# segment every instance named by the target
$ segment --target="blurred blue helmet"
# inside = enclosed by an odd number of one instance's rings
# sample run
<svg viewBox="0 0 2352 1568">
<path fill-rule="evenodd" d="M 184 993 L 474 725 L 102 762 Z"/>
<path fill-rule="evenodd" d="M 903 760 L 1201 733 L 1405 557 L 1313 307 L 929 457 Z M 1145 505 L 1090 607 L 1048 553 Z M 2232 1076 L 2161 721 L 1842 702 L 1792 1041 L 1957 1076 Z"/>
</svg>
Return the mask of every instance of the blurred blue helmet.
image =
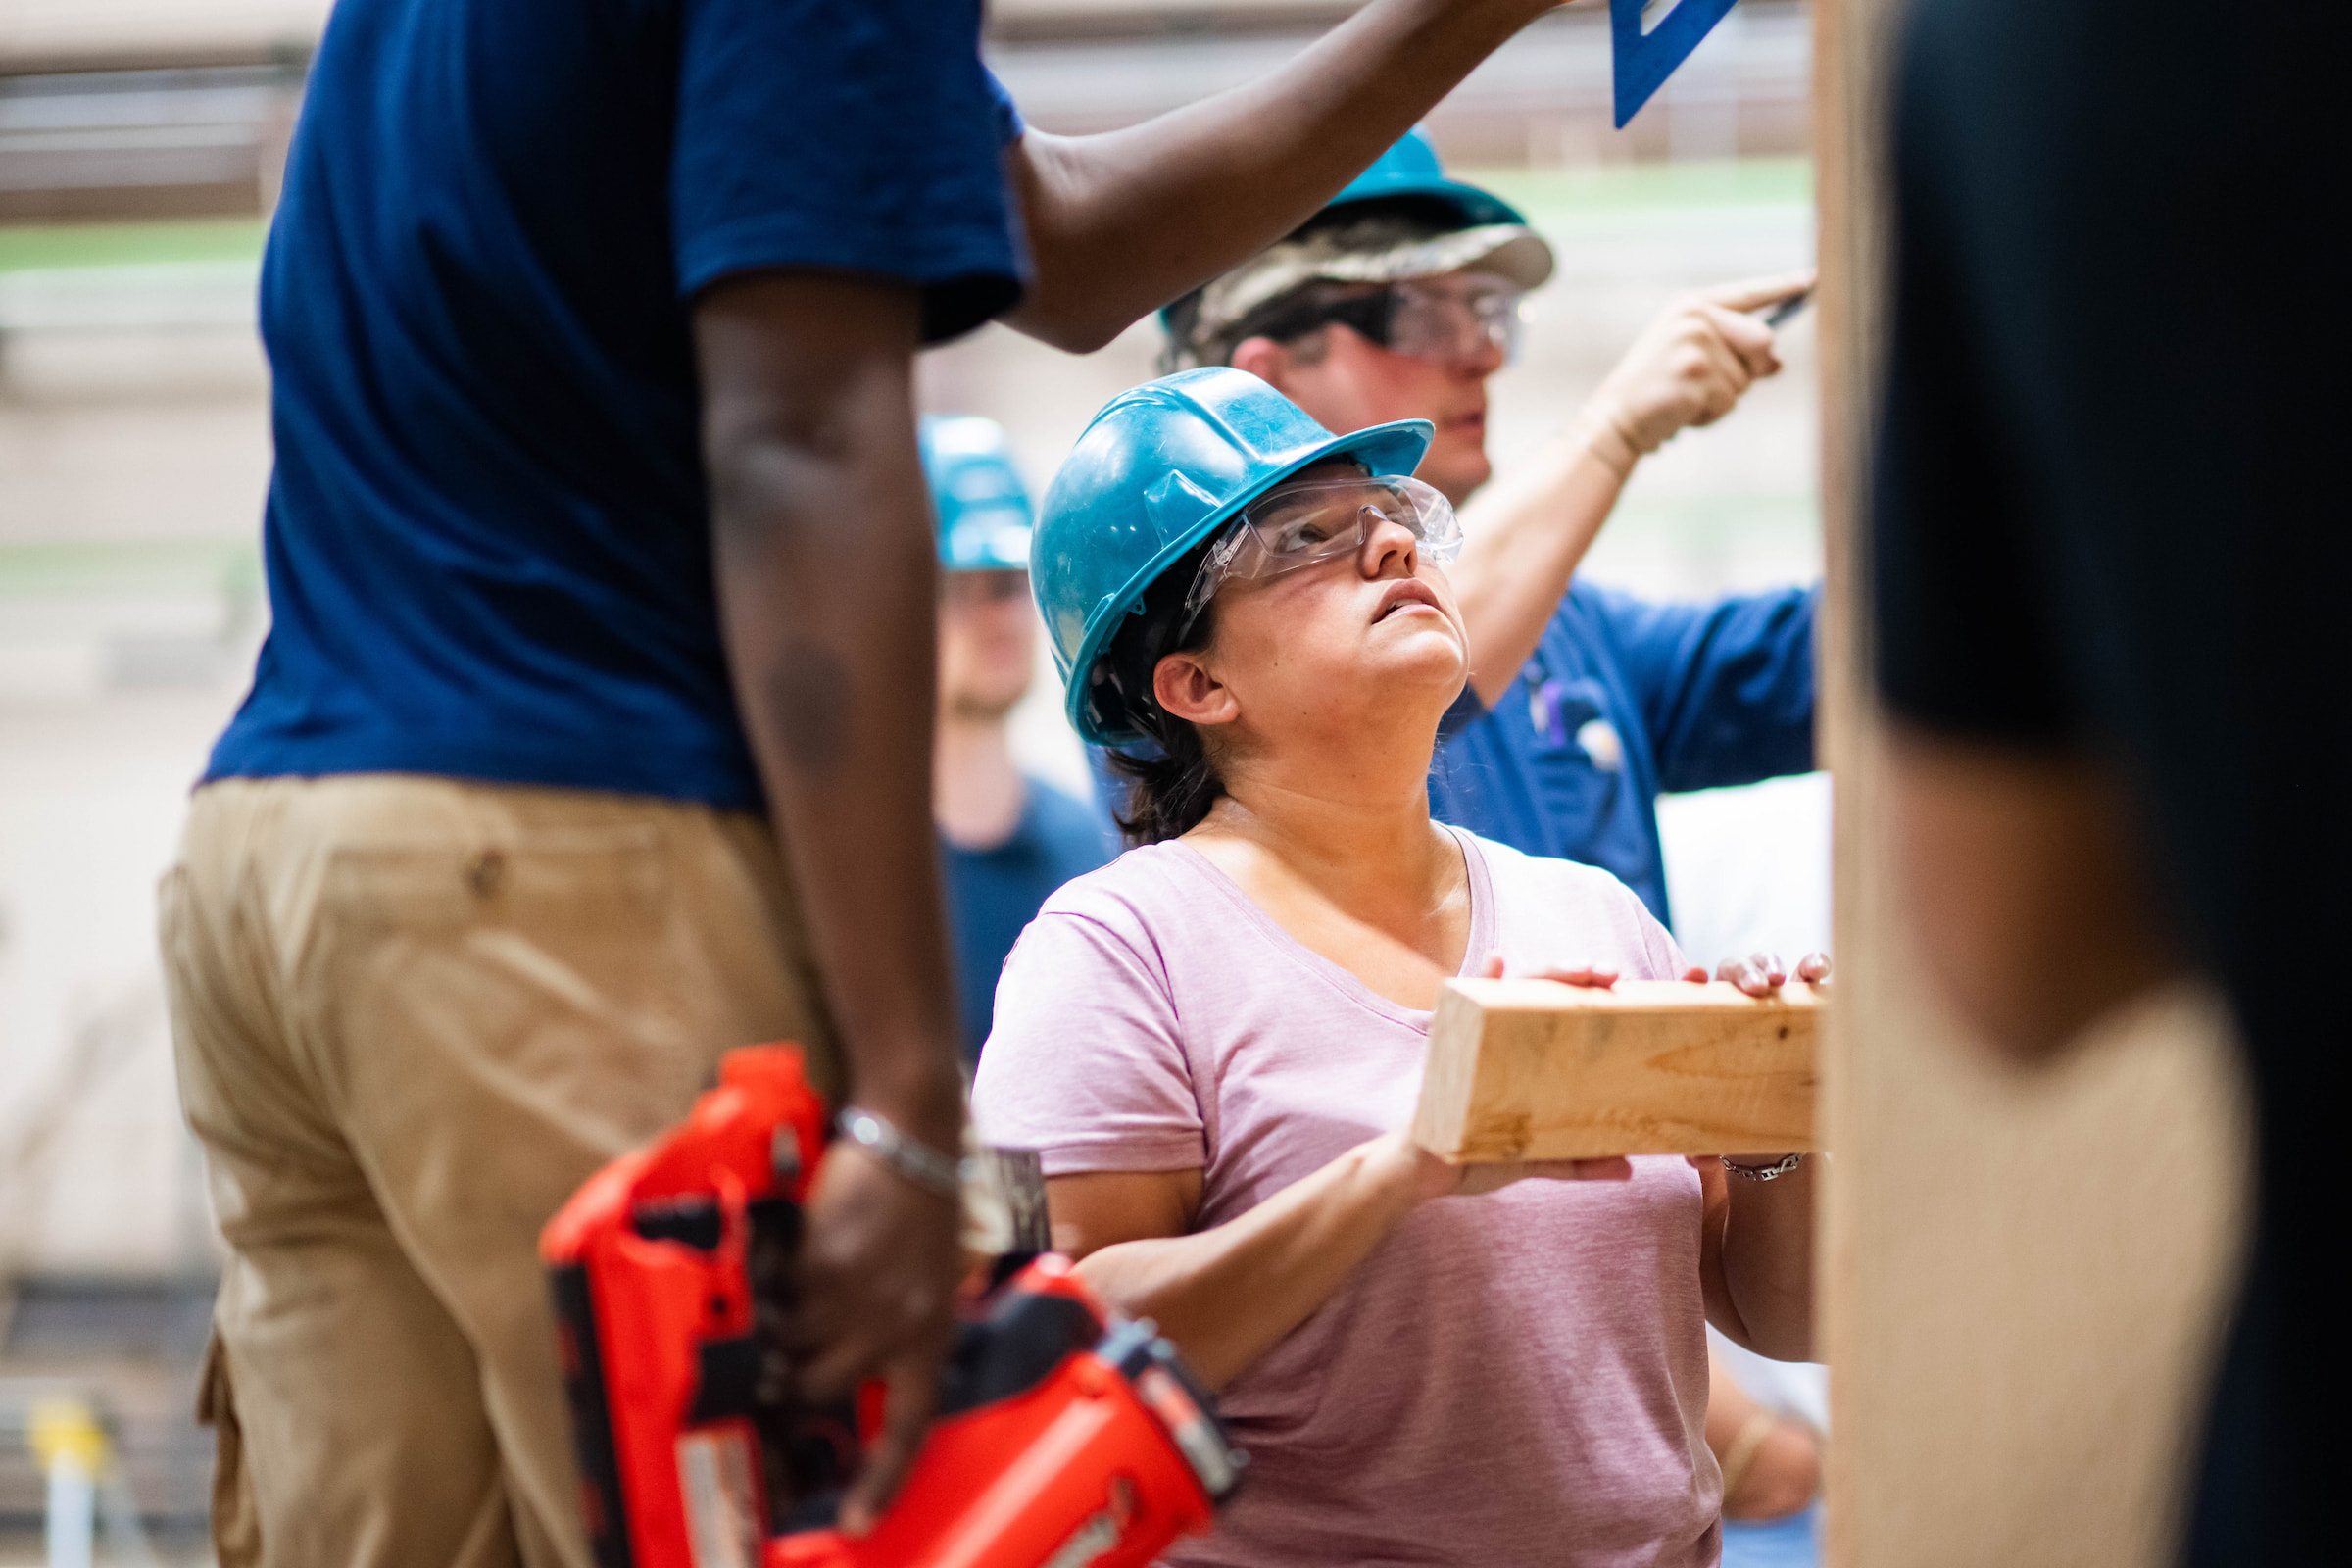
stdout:
<svg viewBox="0 0 2352 1568">
<path fill-rule="evenodd" d="M 1437 152 L 1424 133 L 1418 129 L 1410 130 L 1326 205 L 1325 212 L 1358 202 L 1420 197 L 1442 203 L 1455 213 L 1464 228 L 1497 223 L 1524 224 L 1528 220 L 1518 210 L 1489 192 L 1446 176 Z"/>
<path fill-rule="evenodd" d="M 1142 608 L 1145 592 L 1168 567 L 1208 539 L 1248 504 L 1298 471 L 1333 458 L 1353 458 L 1373 475 L 1410 474 L 1434 435 L 1431 423 L 1419 419 L 1390 422 L 1336 437 L 1262 379 L 1231 368 L 1206 366 L 1130 389 L 1105 405 L 1084 431 L 1048 490 L 1032 548 L 1032 583 L 1065 688 L 1065 708 L 1072 725 L 1091 743 L 1114 745 L 1144 740 L 1102 660 L 1124 621 Z"/>
<path fill-rule="evenodd" d="M 935 508 L 939 564 L 952 571 L 1023 569 L 1027 566 L 1034 516 L 1026 488 L 1010 461 L 1004 431 L 993 420 L 976 415 L 923 417 L 918 428 L 921 459 Z"/>
</svg>

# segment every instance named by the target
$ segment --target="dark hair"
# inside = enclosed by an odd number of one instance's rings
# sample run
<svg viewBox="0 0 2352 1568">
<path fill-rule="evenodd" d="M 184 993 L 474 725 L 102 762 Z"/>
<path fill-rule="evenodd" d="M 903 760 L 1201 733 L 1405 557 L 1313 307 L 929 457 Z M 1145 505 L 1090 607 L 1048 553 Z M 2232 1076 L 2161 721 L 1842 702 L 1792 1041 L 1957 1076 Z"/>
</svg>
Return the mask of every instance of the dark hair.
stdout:
<svg viewBox="0 0 2352 1568">
<path fill-rule="evenodd" d="M 1142 610 L 1127 619 L 1104 652 L 1105 676 L 1121 695 L 1130 724 L 1150 738 L 1145 747 L 1108 749 L 1104 755 L 1112 770 L 1129 782 L 1125 811 L 1113 815 L 1130 846 L 1140 846 L 1177 838 L 1200 822 L 1225 791 L 1196 727 L 1159 708 L 1152 686 L 1157 662 L 1168 655 L 1204 647 L 1213 635 L 1215 605 L 1213 598 L 1189 627 L 1183 625 L 1184 603 L 1212 538 L 1174 563 L 1144 591 Z"/>
</svg>

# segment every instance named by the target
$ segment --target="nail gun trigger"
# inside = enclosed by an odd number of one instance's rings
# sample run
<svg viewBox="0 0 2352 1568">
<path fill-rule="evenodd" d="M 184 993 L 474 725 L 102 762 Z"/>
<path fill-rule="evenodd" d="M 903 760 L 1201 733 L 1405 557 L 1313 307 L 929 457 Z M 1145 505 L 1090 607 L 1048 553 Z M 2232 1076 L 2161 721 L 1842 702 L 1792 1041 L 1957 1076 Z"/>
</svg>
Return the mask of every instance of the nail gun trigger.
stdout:
<svg viewBox="0 0 2352 1568">
<path fill-rule="evenodd" d="M 1083 1302 L 1062 1296 L 1022 1292 L 1002 1302 L 984 1321 L 960 1324 L 940 1383 L 936 1409 L 941 1418 L 1004 1400 L 1044 1383 L 1070 1354 L 1090 1347 L 1101 1333 L 1101 1323 Z"/>
<path fill-rule="evenodd" d="M 753 1415 L 760 1357 L 756 1336 L 747 1334 L 728 1338 L 704 1340 L 697 1345 L 697 1383 L 686 1424 L 697 1427 L 727 1419 L 748 1419 Z"/>
</svg>

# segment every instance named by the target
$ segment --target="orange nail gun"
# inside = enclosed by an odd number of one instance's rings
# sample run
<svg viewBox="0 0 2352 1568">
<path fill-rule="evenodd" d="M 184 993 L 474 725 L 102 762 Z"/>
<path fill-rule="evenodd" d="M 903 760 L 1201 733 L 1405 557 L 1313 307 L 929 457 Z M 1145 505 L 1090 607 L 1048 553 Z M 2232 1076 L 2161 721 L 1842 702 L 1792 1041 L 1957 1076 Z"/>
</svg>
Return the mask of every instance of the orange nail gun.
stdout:
<svg viewBox="0 0 2352 1568">
<path fill-rule="evenodd" d="M 852 1541 L 828 1526 L 880 1412 L 872 1390 L 853 1406 L 814 1409 L 796 1400 L 788 1368 L 763 1348 L 760 1317 L 787 1307 L 802 1206 L 824 1152 L 826 1107 L 805 1079 L 797 1047 L 736 1050 L 682 1126 L 595 1175 L 543 1230 L 540 1252 L 551 1273 L 595 1561 L 602 1568 L 1142 1568 L 1181 1534 L 1203 1530 L 1237 1484 L 1243 1456 L 1231 1448 L 1208 1396 L 1149 1323 L 1117 1318 L 1057 1255 L 1004 1261 L 994 1288 L 967 1302 L 941 1388 L 938 1415 L 898 1495 L 868 1536 Z"/>
</svg>

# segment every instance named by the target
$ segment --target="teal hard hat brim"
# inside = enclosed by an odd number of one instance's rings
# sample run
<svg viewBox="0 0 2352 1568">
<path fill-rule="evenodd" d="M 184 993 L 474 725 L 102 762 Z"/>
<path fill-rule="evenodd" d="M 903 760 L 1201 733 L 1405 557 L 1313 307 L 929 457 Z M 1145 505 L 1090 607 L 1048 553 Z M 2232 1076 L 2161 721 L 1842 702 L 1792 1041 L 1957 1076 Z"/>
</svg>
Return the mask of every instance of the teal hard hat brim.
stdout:
<svg viewBox="0 0 2352 1568">
<path fill-rule="evenodd" d="M 1421 198 L 1440 200 L 1454 208 L 1471 227 L 1504 222 L 1530 227 L 1527 218 L 1516 208 L 1485 189 L 1444 177 L 1422 180 L 1402 180 L 1342 195 L 1326 206 L 1324 213 L 1364 203 L 1400 199 Z"/>
<path fill-rule="evenodd" d="M 1115 608 L 1092 619 L 1071 663 L 1064 695 L 1066 715 L 1081 737 L 1095 745 L 1117 746 L 1150 739 L 1136 728 L 1102 728 L 1091 721 L 1088 702 L 1095 666 L 1125 621 L 1140 608 L 1145 592 L 1176 562 L 1212 536 L 1252 502 L 1298 473 L 1318 464 L 1344 458 L 1357 460 L 1375 476 L 1411 475 L 1434 438 L 1434 424 L 1424 419 L 1407 419 L 1371 426 L 1336 438 L 1290 463 L 1232 497 L 1165 546 L 1117 592 Z"/>
</svg>

